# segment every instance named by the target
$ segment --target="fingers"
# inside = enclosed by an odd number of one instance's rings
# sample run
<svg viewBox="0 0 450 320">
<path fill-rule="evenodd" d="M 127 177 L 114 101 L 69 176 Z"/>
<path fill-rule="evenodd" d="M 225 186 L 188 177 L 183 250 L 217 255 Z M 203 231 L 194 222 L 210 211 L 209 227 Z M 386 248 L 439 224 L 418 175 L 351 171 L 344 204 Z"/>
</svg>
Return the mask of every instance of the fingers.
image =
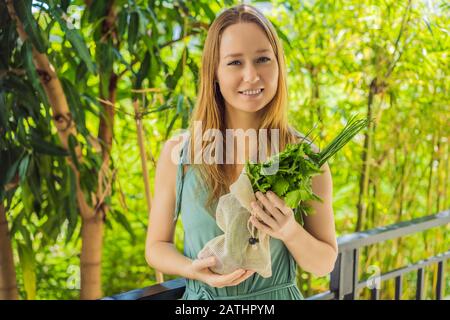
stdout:
<svg viewBox="0 0 450 320">
<path fill-rule="evenodd" d="M 208 268 L 214 266 L 216 263 L 215 257 L 207 257 L 209 258 L 197 259 L 193 261 L 193 265 L 196 270 L 200 270 L 206 268 Z"/>
<path fill-rule="evenodd" d="M 227 286 L 233 286 L 238 284 L 244 281 L 254 274 L 254 271 L 241 269 L 238 269 L 231 273 L 223 275 L 218 274 L 211 272 L 208 268 L 216 265 L 216 257 L 209 257 L 207 258 L 202 258 L 194 260 L 192 264 L 195 270 L 199 271 L 204 270 L 203 272 L 206 277 L 204 281 L 212 286 L 220 288 Z"/>
<path fill-rule="evenodd" d="M 213 276 L 217 278 L 216 281 L 213 281 L 212 286 L 220 288 L 228 286 L 234 286 L 244 281 L 254 274 L 254 271 L 239 269 L 227 275 L 215 275 Z"/>
<path fill-rule="evenodd" d="M 259 191 L 255 193 L 257 198 L 268 211 L 273 215 L 276 220 L 280 220 L 282 218 L 283 214 L 280 210 L 275 207 L 267 196 L 262 193 L 262 192 Z"/>
<path fill-rule="evenodd" d="M 244 274 L 230 284 L 229 286 L 233 286 L 237 285 L 242 282 L 246 280 L 254 274 L 256 272 L 249 270 L 247 270 Z"/>
<path fill-rule="evenodd" d="M 263 223 L 262 223 L 255 217 L 251 217 L 250 220 L 253 225 L 259 230 L 273 237 L 272 229 Z"/>
<path fill-rule="evenodd" d="M 243 269 L 239 269 L 227 275 L 223 275 L 223 277 L 222 281 L 227 285 L 229 285 L 229 283 L 232 283 L 242 277 L 247 272 Z"/>
<path fill-rule="evenodd" d="M 252 204 L 253 211 L 257 217 L 265 223 L 265 224 L 274 229 L 276 229 L 278 224 L 277 223 L 274 218 L 270 216 L 257 204 L 252 203 L 254 204 Z"/>
<path fill-rule="evenodd" d="M 278 208 L 281 212 L 282 213 L 286 215 L 290 215 L 293 214 L 293 210 L 286 205 L 285 202 L 274 193 L 272 191 L 268 191 L 266 194 L 266 195 L 276 208 Z"/>
<path fill-rule="evenodd" d="M 215 287 L 221 288 L 227 286 L 229 286 L 234 282 L 240 278 L 245 274 L 245 270 L 241 269 L 238 269 L 233 272 L 229 274 L 223 275 L 215 275 L 212 277 L 216 278 L 212 281 L 211 285 Z"/>
</svg>

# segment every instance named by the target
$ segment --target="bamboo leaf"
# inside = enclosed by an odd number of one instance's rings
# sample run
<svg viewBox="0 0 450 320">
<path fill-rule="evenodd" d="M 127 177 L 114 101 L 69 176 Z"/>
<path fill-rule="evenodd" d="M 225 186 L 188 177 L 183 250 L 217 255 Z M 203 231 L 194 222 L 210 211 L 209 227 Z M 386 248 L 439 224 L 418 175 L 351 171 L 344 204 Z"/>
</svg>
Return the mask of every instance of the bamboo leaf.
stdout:
<svg viewBox="0 0 450 320">
<path fill-rule="evenodd" d="M 85 117 L 84 109 L 82 105 L 79 93 L 77 89 L 67 78 L 61 77 L 60 80 L 69 105 L 70 110 L 74 117 L 75 122 L 77 127 L 77 129 L 80 133 L 84 135 L 88 135 L 88 131 L 85 122 L 86 122 Z"/>
<path fill-rule="evenodd" d="M 76 150 L 75 150 L 78 145 L 78 143 L 74 135 L 72 134 L 70 134 L 68 140 L 69 149 L 69 153 L 74 164 L 79 171 L 80 167 L 80 166 L 77 155 Z"/>
<path fill-rule="evenodd" d="M 28 167 L 28 171 L 27 173 L 28 177 L 26 181 L 37 203 L 38 202 L 42 202 L 41 178 L 39 164 L 37 161 L 37 157 L 36 156 L 34 157 L 30 157 L 30 162 Z M 39 209 L 35 212 L 39 214 Z"/>
<path fill-rule="evenodd" d="M 30 138 L 30 142 L 31 146 L 35 152 L 40 153 L 57 156 L 66 156 L 68 155 L 67 151 L 63 148 L 45 140 L 40 137 L 36 134 L 32 133 Z"/>
<path fill-rule="evenodd" d="M 29 155 L 31 154 L 26 154 L 22 159 L 20 162 L 19 168 L 18 170 L 20 181 L 24 181 L 26 178 L 31 156 Z"/>
<path fill-rule="evenodd" d="M 21 195 L 23 206 L 25 212 L 28 217 L 32 214 L 34 209 L 33 206 L 34 197 L 32 192 L 27 181 L 22 182 L 24 183 L 20 183 L 21 191 Z"/>
<path fill-rule="evenodd" d="M 111 40 L 107 41 L 109 42 L 97 42 L 96 45 L 96 60 L 99 66 L 100 71 L 101 73 L 110 72 L 112 69 L 114 59 L 114 55 L 113 46 L 111 42 Z"/>
<path fill-rule="evenodd" d="M 0 190 L 3 190 L 3 186 L 10 182 L 13 177 L 15 176 L 20 160 L 23 155 L 23 151 L 19 148 L 15 147 L 12 147 L 8 150 L 0 150 L 0 161 L 2 169 L 0 172 Z"/>
<path fill-rule="evenodd" d="M 88 19 L 90 23 L 95 22 L 95 20 L 102 18 L 105 15 L 108 3 L 107 1 L 92 1 L 91 5 L 90 6 L 87 11 L 88 13 Z"/>
<path fill-rule="evenodd" d="M 141 64 L 141 66 L 137 74 L 136 79 L 135 88 L 139 89 L 140 88 L 141 88 L 143 80 L 144 80 L 148 73 L 150 65 L 150 55 L 149 51 L 146 51 L 144 58 L 144 59 Z"/>
<path fill-rule="evenodd" d="M 289 48 L 292 49 L 292 47 L 291 42 L 283 31 L 278 27 L 277 23 L 275 23 L 272 21 L 271 21 L 274 27 L 275 28 L 278 35 Z"/>
<path fill-rule="evenodd" d="M 169 109 L 174 109 L 175 107 L 174 105 L 168 104 L 164 104 L 158 107 L 159 108 L 154 109 L 144 112 L 143 111 L 143 115 L 146 115 L 151 113 L 160 112 Z"/>
<path fill-rule="evenodd" d="M 84 79 L 86 75 L 88 70 L 86 64 L 82 61 L 83 62 L 79 63 L 76 69 L 76 82 L 79 83 Z"/>
<path fill-rule="evenodd" d="M 1 27 L 3 28 L 4 26 L 11 25 L 11 19 L 8 12 L 7 6 L 5 1 L 1 1 L 0 4 L 0 23 L 1 21 L 0 26 Z M 1 49 L 0 51 L 1 53 Z"/>
<path fill-rule="evenodd" d="M 159 64 L 155 55 L 152 47 L 152 50 L 149 50 L 150 56 L 151 54 L 149 75 L 148 77 L 149 85 L 151 87 L 155 86 L 154 85 L 154 79 L 159 75 L 160 69 L 160 64 Z"/>
<path fill-rule="evenodd" d="M 200 5 L 211 22 L 215 19 L 216 16 L 212 9 L 211 9 L 207 3 L 200 3 Z"/>
<path fill-rule="evenodd" d="M 177 113 L 182 114 L 183 110 L 183 104 L 184 96 L 185 95 L 181 94 L 178 96 L 177 103 Z"/>
<path fill-rule="evenodd" d="M 67 25 L 66 21 L 63 20 L 62 15 L 59 8 L 50 8 L 49 11 L 58 22 L 61 28 L 64 32 L 66 37 L 72 45 L 75 50 L 78 54 L 79 58 L 86 64 L 86 66 L 91 73 L 96 74 L 96 69 L 94 64 L 90 53 L 83 38 L 78 30 L 73 27 L 71 28 Z"/>
<path fill-rule="evenodd" d="M 9 90 L 14 92 L 15 96 L 15 102 L 20 108 L 15 112 L 21 112 L 25 115 L 29 115 L 35 119 L 39 119 L 39 99 L 35 96 L 33 88 L 30 84 L 23 79 L 13 75 L 8 77 L 8 81 L 4 83 L 5 88 Z"/>
<path fill-rule="evenodd" d="M 20 227 L 21 226 L 23 225 L 22 219 L 24 218 L 25 214 L 26 213 L 24 209 L 22 209 L 12 222 L 10 233 L 11 238 L 13 238 L 13 237 Z"/>
<path fill-rule="evenodd" d="M 112 71 L 114 60 L 114 56 L 115 56 L 111 39 L 106 42 L 96 42 L 96 60 L 98 64 L 99 68 L 100 78 L 101 91 L 100 96 L 106 97 L 108 96 L 109 82 Z"/>
<path fill-rule="evenodd" d="M 4 179 L 4 183 L 1 183 L 4 185 L 10 182 L 16 174 L 17 170 L 18 167 L 20 163 L 20 159 L 18 159 L 11 164 L 13 165 L 10 165 L 6 172 L 6 175 Z"/>
<path fill-rule="evenodd" d="M 76 186 L 75 175 L 72 169 L 67 165 L 67 172 L 66 193 L 68 197 L 67 201 L 65 201 L 66 217 L 68 221 L 68 224 L 66 238 L 66 245 L 71 240 L 78 223 L 78 217 L 76 197 Z"/>
<path fill-rule="evenodd" d="M 23 59 L 27 75 L 33 87 L 39 94 L 41 100 L 48 105 L 47 97 L 42 87 L 37 73 L 36 68 L 33 62 L 32 51 L 32 45 L 29 41 L 25 41 L 21 49 L 22 59 Z"/>
<path fill-rule="evenodd" d="M 135 45 L 138 34 L 139 22 L 139 16 L 138 12 L 134 11 L 130 13 L 129 25 L 128 32 L 128 46 L 130 51 L 133 52 L 134 50 L 134 45 Z"/>
<path fill-rule="evenodd" d="M 41 53 L 45 53 L 48 48 L 48 39 L 44 36 L 42 31 L 39 26 L 36 22 L 32 14 L 31 8 L 32 8 L 32 0 L 23 0 L 21 1 L 13 1 L 14 8 L 18 16 L 24 27 L 25 31 L 29 37 L 34 47 Z"/>
<path fill-rule="evenodd" d="M 0 91 L 0 134 L 1 134 L 5 133 L 8 129 L 8 128 L 9 108 L 7 107 L 6 102 L 5 95 L 3 91 Z"/>
<path fill-rule="evenodd" d="M 177 119 L 179 115 L 179 113 L 176 113 L 171 120 L 171 121 L 166 131 L 165 138 L 166 139 L 167 139 L 170 133 L 171 132 L 176 120 L 177 120 Z"/>
<path fill-rule="evenodd" d="M 23 279 L 26 295 L 28 300 L 34 300 L 36 296 L 36 282 L 35 263 L 35 259 L 34 254 L 32 248 L 25 245 L 18 241 L 17 249 L 18 248 L 19 259 L 22 271 Z"/>
<path fill-rule="evenodd" d="M 61 0 L 61 7 L 64 12 L 67 12 L 67 8 L 69 7 L 71 0 Z"/>
<path fill-rule="evenodd" d="M 187 56 L 186 47 L 181 54 L 181 56 L 174 71 L 167 79 L 167 86 L 169 90 L 173 90 L 176 86 L 179 80 L 183 73 L 183 56 L 185 53 L 185 51 Z"/>
<path fill-rule="evenodd" d="M 117 222 L 124 227 L 124 228 L 129 234 L 131 238 L 133 243 L 135 242 L 135 235 L 132 227 L 128 220 L 124 214 L 117 210 L 112 210 L 111 213 L 112 211 L 115 221 Z"/>
<path fill-rule="evenodd" d="M 124 34 L 126 30 L 127 23 L 128 17 L 128 11 L 124 9 L 120 11 L 118 15 L 118 34 L 120 38 L 123 38 Z"/>
</svg>

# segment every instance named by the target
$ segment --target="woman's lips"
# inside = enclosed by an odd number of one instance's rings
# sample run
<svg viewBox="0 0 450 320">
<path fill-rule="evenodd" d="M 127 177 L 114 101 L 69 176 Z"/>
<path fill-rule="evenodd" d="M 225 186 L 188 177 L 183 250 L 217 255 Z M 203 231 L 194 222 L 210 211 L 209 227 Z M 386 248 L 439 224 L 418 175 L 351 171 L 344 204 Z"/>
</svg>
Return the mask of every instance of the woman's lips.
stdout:
<svg viewBox="0 0 450 320">
<path fill-rule="evenodd" d="M 264 90 L 262 87 L 261 90 L 259 93 L 255 94 L 244 94 L 244 93 L 240 91 L 239 93 L 243 96 L 249 98 L 253 98 L 261 96 Z"/>
</svg>

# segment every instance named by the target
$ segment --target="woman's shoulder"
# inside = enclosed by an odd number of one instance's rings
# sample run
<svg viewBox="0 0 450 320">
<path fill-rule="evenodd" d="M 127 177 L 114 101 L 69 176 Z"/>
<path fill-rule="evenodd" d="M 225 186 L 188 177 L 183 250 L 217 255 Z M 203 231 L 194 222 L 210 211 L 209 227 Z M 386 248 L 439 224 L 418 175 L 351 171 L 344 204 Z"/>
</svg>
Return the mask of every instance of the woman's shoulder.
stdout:
<svg viewBox="0 0 450 320">
<path fill-rule="evenodd" d="M 165 168 L 165 170 L 175 171 L 180 163 L 186 164 L 187 162 L 181 158 L 181 152 L 184 147 L 186 153 L 187 144 L 189 139 L 189 132 L 184 131 L 173 135 L 173 136 L 166 140 L 163 146 L 159 156 L 158 165 L 159 165 Z M 184 167 L 184 172 L 188 171 L 186 165 Z"/>
<path fill-rule="evenodd" d="M 164 157 L 166 161 L 167 160 L 172 159 L 174 163 L 178 163 L 179 157 L 182 149 L 185 145 L 187 141 L 189 138 L 189 132 L 184 131 L 174 134 L 173 136 L 166 140 L 161 151 L 160 157 Z"/>
</svg>

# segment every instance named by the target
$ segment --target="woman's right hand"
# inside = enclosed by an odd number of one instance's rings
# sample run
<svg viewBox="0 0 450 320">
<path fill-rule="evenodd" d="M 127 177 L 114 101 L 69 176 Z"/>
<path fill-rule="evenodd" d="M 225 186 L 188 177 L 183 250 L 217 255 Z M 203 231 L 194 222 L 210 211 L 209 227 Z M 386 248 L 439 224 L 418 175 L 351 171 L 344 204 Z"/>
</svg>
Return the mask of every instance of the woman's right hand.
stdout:
<svg viewBox="0 0 450 320">
<path fill-rule="evenodd" d="M 209 268 L 214 266 L 216 262 L 214 257 L 208 257 L 208 258 L 192 260 L 191 269 L 192 278 L 203 282 L 207 284 L 212 287 L 222 288 L 228 286 L 234 286 L 244 281 L 254 274 L 255 272 L 250 270 L 238 269 L 232 273 L 226 274 L 219 274 L 212 272 Z"/>
</svg>

